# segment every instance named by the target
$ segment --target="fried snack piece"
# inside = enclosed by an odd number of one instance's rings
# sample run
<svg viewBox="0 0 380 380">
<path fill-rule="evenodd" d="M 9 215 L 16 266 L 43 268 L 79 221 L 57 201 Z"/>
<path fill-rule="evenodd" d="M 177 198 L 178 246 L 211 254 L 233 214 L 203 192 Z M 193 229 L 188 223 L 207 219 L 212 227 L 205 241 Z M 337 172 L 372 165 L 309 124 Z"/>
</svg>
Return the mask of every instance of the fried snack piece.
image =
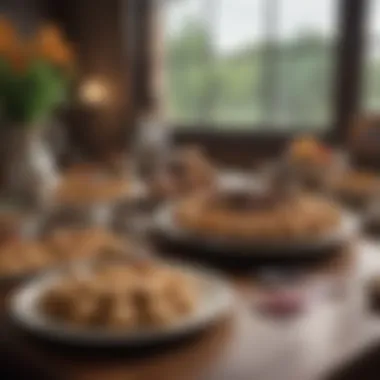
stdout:
<svg viewBox="0 0 380 380">
<path fill-rule="evenodd" d="M 312 165 L 320 165 L 325 166 L 331 163 L 332 155 L 331 150 L 326 146 L 312 136 L 304 136 L 304 137 L 294 140 L 290 146 L 289 151 L 289 158 L 291 162 L 296 163 L 302 163 Z"/>
<path fill-rule="evenodd" d="M 65 228 L 55 229 L 43 239 L 35 240 L 30 239 L 26 240 L 15 239 L 6 241 L 0 246 L 0 276 L 9 276 L 19 274 L 26 274 L 31 273 L 37 270 L 60 264 L 69 261 L 80 259 L 100 257 L 115 257 L 125 254 L 132 253 L 134 248 L 131 243 L 104 229 L 95 227 L 81 229 Z"/>
<path fill-rule="evenodd" d="M 358 204 L 365 203 L 372 200 L 380 190 L 380 177 L 373 173 L 361 171 L 349 171 L 335 178 L 331 185 L 331 189 L 332 193 L 342 200 L 352 204 Z"/>
<path fill-rule="evenodd" d="M 29 241 L 14 241 L 4 244 L 0 249 L 0 276 L 16 275 L 35 271 L 54 264 L 55 260 L 43 244 L 39 242 Z"/>
<path fill-rule="evenodd" d="M 166 168 L 158 174 L 157 172 L 150 182 L 151 193 L 158 198 L 175 197 L 190 193 L 194 191 L 206 189 L 212 186 L 216 180 L 216 169 L 204 152 L 200 149 L 195 147 L 190 147 L 179 150 L 171 157 Z"/>
<path fill-rule="evenodd" d="M 45 243 L 52 253 L 54 255 L 58 258 L 65 261 L 74 259 L 101 256 L 105 256 L 125 252 L 130 249 L 126 242 L 111 232 L 101 228 L 92 227 L 92 228 L 75 229 L 71 228 L 60 228 L 55 230 L 50 233 L 45 240 Z"/>
<path fill-rule="evenodd" d="M 305 188 L 316 190 L 324 190 L 328 185 L 332 177 L 341 171 L 343 166 L 345 166 L 345 162 L 342 156 L 333 151 L 331 148 L 315 138 L 311 136 L 304 136 L 293 141 L 286 153 L 284 159 L 279 165 L 279 169 L 285 173 L 287 178 L 294 180 Z"/>
<path fill-rule="evenodd" d="M 333 204 L 324 199 L 304 194 L 280 199 L 277 202 L 273 200 L 261 203 L 262 207 L 258 207 L 259 201 L 255 200 L 245 202 L 245 206 L 226 203 L 224 197 L 214 193 L 205 195 L 203 194 L 188 198 L 181 202 L 175 213 L 175 218 L 178 224 L 185 229 L 207 237 L 220 237 L 235 240 L 243 239 L 249 241 L 259 241 L 278 240 L 282 241 L 315 238 L 330 231 L 339 225 L 341 219 L 340 210 Z M 247 198 L 253 195 L 247 194 Z"/>
<path fill-rule="evenodd" d="M 80 173 L 72 173 L 67 175 L 57 189 L 55 196 L 55 201 L 60 204 L 67 205 L 76 205 L 81 206 L 107 202 L 121 199 L 130 193 L 132 184 L 124 179 L 114 178 L 108 178 L 100 175 Z"/>
<path fill-rule="evenodd" d="M 44 313 L 54 319 L 71 324 L 89 327 L 97 327 L 113 329 L 133 329 L 156 326 L 168 326 L 195 311 L 198 288 L 192 279 L 176 270 L 150 264 L 144 265 L 123 264 L 108 265 L 93 271 L 86 276 L 78 277 L 70 275 L 49 289 L 42 298 L 40 306 Z"/>
</svg>

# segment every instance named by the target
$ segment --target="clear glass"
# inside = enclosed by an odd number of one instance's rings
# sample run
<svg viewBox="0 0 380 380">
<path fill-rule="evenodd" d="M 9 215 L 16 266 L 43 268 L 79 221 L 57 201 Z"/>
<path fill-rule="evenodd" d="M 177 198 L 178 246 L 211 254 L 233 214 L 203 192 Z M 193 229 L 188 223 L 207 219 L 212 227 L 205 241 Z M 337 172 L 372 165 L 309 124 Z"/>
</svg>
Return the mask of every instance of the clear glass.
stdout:
<svg viewBox="0 0 380 380">
<path fill-rule="evenodd" d="M 136 135 L 132 146 L 133 152 L 132 154 L 133 168 L 132 168 L 134 179 L 138 182 L 149 180 L 153 176 L 162 169 L 170 149 L 170 134 L 167 126 L 157 117 L 149 115 L 143 115 L 140 120 Z"/>
<path fill-rule="evenodd" d="M 50 205 L 52 195 L 59 180 L 59 176 L 54 156 L 47 145 L 43 135 L 44 129 L 40 126 L 19 125 L 13 124 L 8 127 L 3 129 L 0 136 L 3 144 L 1 151 L 1 174 L 3 178 L 2 191 L 4 197 L 12 199 L 18 203 L 23 203 L 25 206 L 33 209 L 42 210 Z"/>
</svg>

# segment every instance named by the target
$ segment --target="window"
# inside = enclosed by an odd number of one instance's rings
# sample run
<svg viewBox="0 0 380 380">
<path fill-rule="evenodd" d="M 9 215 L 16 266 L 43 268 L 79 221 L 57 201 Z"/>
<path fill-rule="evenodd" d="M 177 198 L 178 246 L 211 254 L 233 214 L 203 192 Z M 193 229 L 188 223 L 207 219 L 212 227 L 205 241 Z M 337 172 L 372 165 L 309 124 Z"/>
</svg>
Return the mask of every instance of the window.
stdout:
<svg viewBox="0 0 380 380">
<path fill-rule="evenodd" d="M 369 3 L 368 17 L 366 39 L 366 51 L 364 67 L 364 87 L 362 99 L 362 107 L 366 111 L 380 111 L 380 0 L 371 0 Z"/>
<path fill-rule="evenodd" d="M 241 129 L 266 128 L 286 130 L 304 128 L 308 130 L 327 128 L 333 121 L 332 99 L 335 83 L 335 73 L 337 33 L 337 6 L 339 2 L 335 0 L 301 1 L 297 0 L 172 0 L 167 3 L 165 11 L 164 93 L 166 110 L 169 121 L 178 126 L 194 126 L 205 125 L 209 128 Z"/>
</svg>

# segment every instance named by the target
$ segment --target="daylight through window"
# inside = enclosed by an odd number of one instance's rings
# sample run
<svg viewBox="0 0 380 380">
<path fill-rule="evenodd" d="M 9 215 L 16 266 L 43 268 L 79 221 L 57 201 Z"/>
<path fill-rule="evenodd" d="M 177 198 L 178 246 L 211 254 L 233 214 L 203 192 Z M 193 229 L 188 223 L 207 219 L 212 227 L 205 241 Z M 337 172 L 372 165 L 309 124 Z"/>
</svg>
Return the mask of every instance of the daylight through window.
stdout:
<svg viewBox="0 0 380 380">
<path fill-rule="evenodd" d="M 164 94 L 166 111 L 169 121 L 178 126 L 193 126 L 206 125 L 210 128 L 264 128 L 286 129 L 291 128 L 325 128 L 332 123 L 332 99 L 334 87 L 337 35 L 337 0 L 300 1 L 296 0 L 173 0 L 168 2 L 165 10 L 164 65 Z"/>
</svg>

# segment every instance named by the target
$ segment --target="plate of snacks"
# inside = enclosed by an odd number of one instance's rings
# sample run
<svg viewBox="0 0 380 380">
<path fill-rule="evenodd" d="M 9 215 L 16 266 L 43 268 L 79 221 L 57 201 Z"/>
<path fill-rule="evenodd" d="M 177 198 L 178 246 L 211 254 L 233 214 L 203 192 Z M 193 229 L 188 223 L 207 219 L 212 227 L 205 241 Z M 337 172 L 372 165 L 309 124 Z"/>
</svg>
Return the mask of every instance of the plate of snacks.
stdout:
<svg viewBox="0 0 380 380">
<path fill-rule="evenodd" d="M 17 289 L 9 301 L 10 314 L 18 326 L 38 336 L 53 341 L 71 345 L 106 347 L 115 346 L 137 346 L 160 342 L 182 336 L 206 327 L 229 312 L 233 297 L 229 286 L 215 274 L 177 264 L 170 264 L 148 260 L 138 260 L 117 259 L 94 261 L 61 268 L 41 275 Z"/>
<path fill-rule="evenodd" d="M 355 209 L 363 209 L 373 202 L 380 190 L 380 177 L 375 173 L 363 171 L 356 171 L 353 170 L 344 172 L 340 175 L 335 177 L 331 183 L 330 190 L 333 196 L 346 205 Z"/>
<path fill-rule="evenodd" d="M 132 250 L 132 244 L 125 239 L 120 237 L 105 229 L 94 227 L 89 227 L 78 229 L 63 228 L 55 229 L 45 236 L 39 236 L 34 238 L 10 240 L 0 246 L 0 283 L 5 284 L 15 283 L 37 273 L 47 270 L 65 263 L 93 259 L 100 257 L 111 257 L 121 255 L 128 255 Z"/>
<path fill-rule="evenodd" d="M 308 188 L 315 189 L 324 189 L 332 178 L 342 171 L 347 165 L 347 158 L 340 152 L 336 151 L 321 141 L 312 136 L 303 136 L 292 141 L 287 151 L 282 164 L 280 164 L 279 170 L 286 172 L 287 176 L 294 177 L 300 183 Z"/>
<path fill-rule="evenodd" d="M 196 191 L 207 189 L 214 186 L 217 179 L 217 170 L 214 164 L 203 150 L 197 147 L 185 147 L 172 152 L 165 165 L 148 179 L 148 188 L 151 197 L 158 200 L 172 199 Z"/>
<path fill-rule="evenodd" d="M 203 194 L 198 194 L 162 208 L 156 216 L 155 224 L 158 235 L 174 241 L 186 242 L 211 252 L 239 254 L 238 256 L 254 254 L 256 256 L 272 254 L 288 257 L 302 253 L 319 253 L 328 248 L 336 247 L 346 242 L 357 229 L 357 221 L 355 217 L 343 211 L 333 202 L 326 198 L 305 193 L 286 193 L 276 194 L 269 191 L 259 192 L 244 189 Z"/>
</svg>

